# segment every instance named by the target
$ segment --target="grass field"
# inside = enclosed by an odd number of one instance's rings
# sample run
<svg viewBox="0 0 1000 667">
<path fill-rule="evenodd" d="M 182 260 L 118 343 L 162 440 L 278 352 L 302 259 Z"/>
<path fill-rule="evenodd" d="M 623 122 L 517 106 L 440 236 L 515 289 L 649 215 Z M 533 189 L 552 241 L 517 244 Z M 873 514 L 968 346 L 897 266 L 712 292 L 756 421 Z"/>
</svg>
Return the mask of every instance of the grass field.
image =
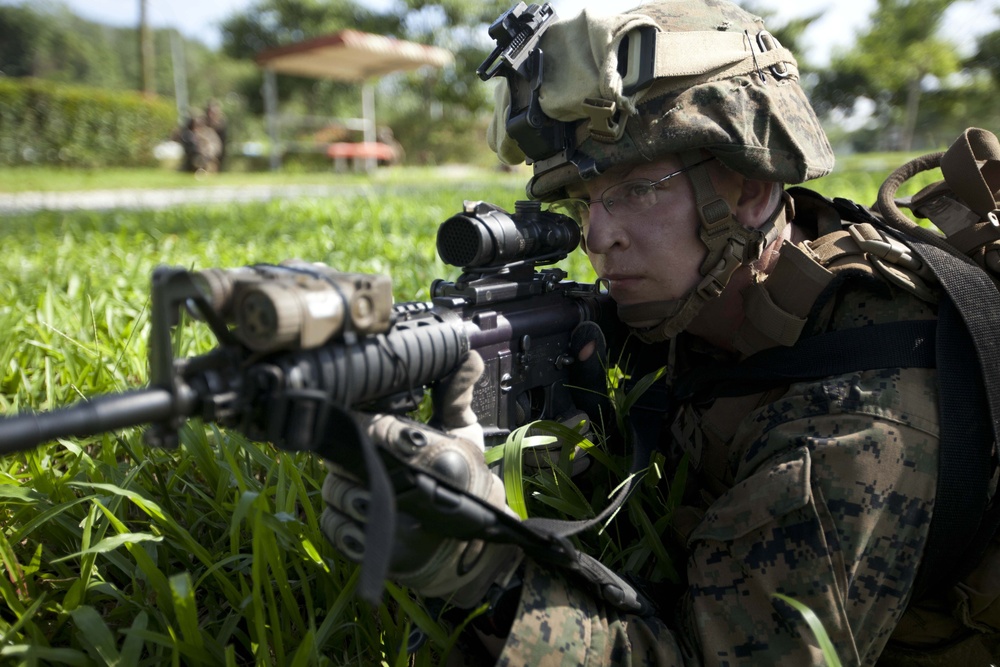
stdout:
<svg viewBox="0 0 1000 667">
<path fill-rule="evenodd" d="M 144 446 L 138 429 L 75 441 L 62 441 L 0 461 L 0 664 L 49 665 L 191 665 L 436 664 L 451 642 L 449 634 L 397 588 L 390 586 L 383 605 L 369 608 L 353 596 L 357 570 L 336 557 L 317 527 L 323 467 L 310 456 L 289 454 L 210 427 L 189 424 L 175 452 Z M 429 187 L 426 175 L 404 175 L 426 186 L 417 190 L 373 187 L 339 199 L 284 201 L 243 206 L 185 207 L 155 212 L 49 213 L 5 217 L 1 224 L 0 297 L 0 412 L 58 407 L 88 396 L 142 386 L 147 376 L 149 274 L 156 264 L 230 267 L 295 257 L 324 262 L 345 271 L 392 274 L 396 300 L 425 300 L 432 279 L 458 275 L 433 255 L 436 225 L 460 209 L 462 199 L 483 199 L 510 208 L 523 187 L 508 180 L 472 192 L 453 182 Z M 666 529 L 666 516 L 652 524 L 638 511 L 630 514 L 646 537 L 638 548 L 622 549 L 611 530 L 598 545 L 608 559 L 626 567 L 664 554 L 655 537 Z M 859 172 L 823 179 L 821 191 L 870 203 L 880 177 Z M 179 339 L 177 354 L 203 353 L 212 343 L 204 332 Z M 593 278 L 584 257 L 578 253 L 563 265 L 576 280 Z M 413 657 L 405 651 L 415 626 L 431 639 Z M 670 503 L 653 478 L 648 485 L 650 499 Z"/>
<path fill-rule="evenodd" d="M 317 529 L 318 495 L 324 472 L 317 461 L 248 442 L 238 436 L 196 426 L 185 430 L 179 451 L 146 448 L 138 431 L 55 444 L 0 460 L 0 663 L 49 664 L 282 664 L 367 664 L 404 659 L 411 615 L 435 638 L 419 656 L 429 662 L 447 645 L 447 634 L 425 619 L 399 610 L 412 606 L 403 592 L 392 589 L 387 604 L 374 609 L 361 606 L 352 595 L 356 569 L 337 560 Z M 3 246 L 0 324 L 7 332 L 0 346 L 0 407 L 4 412 L 64 405 L 86 396 L 141 386 L 146 378 L 149 275 L 155 264 L 228 267 L 298 257 L 325 262 L 342 270 L 393 274 L 396 300 L 426 300 L 432 278 L 458 275 L 436 258 L 433 248 L 437 224 L 460 210 L 463 197 L 474 195 L 453 185 L 431 191 L 382 195 L 372 192 L 334 201 L 307 200 L 208 208 L 180 208 L 157 212 L 42 214 L 6 217 L 0 231 Z M 495 188 L 473 194 L 509 208 L 519 193 L 511 188 Z M 182 339 L 178 354 L 201 353 L 210 342 L 204 335 Z M 576 259 L 578 274 L 585 269 L 582 256 Z"/>
</svg>

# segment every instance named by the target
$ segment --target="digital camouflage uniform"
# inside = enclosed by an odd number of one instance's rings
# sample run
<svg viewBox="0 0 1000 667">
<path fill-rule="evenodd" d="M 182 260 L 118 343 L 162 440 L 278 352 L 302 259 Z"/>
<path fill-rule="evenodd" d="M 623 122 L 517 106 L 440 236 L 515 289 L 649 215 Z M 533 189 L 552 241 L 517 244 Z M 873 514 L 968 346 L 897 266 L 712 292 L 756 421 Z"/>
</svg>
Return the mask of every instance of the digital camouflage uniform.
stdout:
<svg viewBox="0 0 1000 667">
<path fill-rule="evenodd" d="M 671 446 L 688 454 L 695 473 L 689 481 L 704 502 L 685 513 L 696 518 L 687 529 L 687 586 L 682 599 L 651 620 L 622 615 L 595 602 L 554 573 L 532 565 L 527 571 L 521 606 L 500 659 L 499 665 L 697 665 L 824 664 L 816 640 L 798 612 L 771 595 L 779 592 L 805 604 L 819 616 L 844 664 L 874 664 L 900 619 L 916 574 L 933 507 L 937 464 L 937 409 L 934 371 L 920 369 L 887 369 L 842 375 L 747 397 L 718 399 L 710 406 L 684 405 L 670 429 Z M 894 287 L 873 285 L 842 290 L 817 317 L 817 328 L 831 330 L 899 320 L 934 318 L 934 309 Z"/>
<path fill-rule="evenodd" d="M 981 566 L 971 582 L 907 609 L 933 516 L 938 464 L 938 397 L 935 371 L 921 368 L 885 368 L 796 383 L 760 394 L 683 405 L 663 434 L 672 457 L 688 454 L 694 473 L 688 481 L 688 505 L 675 514 L 675 527 L 686 549 L 686 582 L 679 600 L 659 599 L 656 616 L 627 615 L 599 601 L 557 571 L 529 562 L 524 572 L 522 598 L 497 664 L 512 667 L 563 665 L 823 665 L 819 643 L 799 612 L 773 595 L 786 595 L 815 612 L 844 665 L 990 664 L 990 654 L 971 633 L 1000 629 L 1000 576 Z M 539 100 L 547 116 L 563 123 L 572 138 L 557 156 L 533 155 L 534 174 L 526 189 L 530 197 L 550 201 L 567 196 L 567 189 L 619 165 L 635 165 L 673 154 L 689 165 L 707 153 L 746 178 L 790 184 L 822 176 L 833 168 L 833 152 L 798 83 L 795 59 L 767 35 L 761 20 L 722 0 L 661 0 L 609 18 L 586 15 L 553 25 L 539 43 L 547 62 Z M 719 295 L 737 267 L 756 260 L 786 222 L 779 214 L 767 236 L 755 237 L 726 210 L 712 210 L 714 192 L 696 168 L 688 172 L 701 220 L 700 237 L 707 249 L 701 284 L 677 301 L 619 307 L 619 317 L 648 343 L 672 339 L 677 374 L 704 361 L 706 353 L 682 333 L 703 302 Z M 752 331 L 734 342 L 743 356 L 815 334 L 893 322 L 936 319 L 934 296 L 884 279 L 885 267 L 873 269 L 863 252 L 849 259 L 826 290 L 797 300 L 793 281 L 790 302 L 799 301 L 801 327 L 773 327 L 770 339 Z M 621 36 L 652 22 L 656 27 L 656 79 L 636 97 L 625 96 L 616 55 L 624 53 Z M 504 131 L 513 98 L 501 85 L 489 143 L 505 163 L 524 160 L 523 146 Z M 841 221 L 831 208 L 817 214 L 809 205 L 788 216 L 813 239 L 826 238 Z M 815 257 L 817 241 L 806 241 L 797 255 Z M 952 652 L 926 651 L 958 641 Z M 768 284 L 771 275 L 757 278 L 752 288 Z M 743 292 L 749 321 L 751 289 Z M 786 244 L 779 260 L 797 254 Z"/>
</svg>

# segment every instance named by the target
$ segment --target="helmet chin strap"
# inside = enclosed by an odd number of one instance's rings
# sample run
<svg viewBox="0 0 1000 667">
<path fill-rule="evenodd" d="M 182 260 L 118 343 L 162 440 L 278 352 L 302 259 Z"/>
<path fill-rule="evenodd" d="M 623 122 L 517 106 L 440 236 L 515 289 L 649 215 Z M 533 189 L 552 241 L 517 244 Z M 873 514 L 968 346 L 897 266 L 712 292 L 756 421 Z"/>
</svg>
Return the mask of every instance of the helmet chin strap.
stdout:
<svg viewBox="0 0 1000 667">
<path fill-rule="evenodd" d="M 672 338 L 687 328 L 707 302 L 720 296 L 735 272 L 740 266 L 759 259 L 768 245 L 779 236 L 787 224 L 784 205 L 778 206 L 768 219 L 757 229 L 746 228 L 735 219 L 727 202 L 716 192 L 706 165 L 698 165 L 687 171 L 692 184 L 701 223 L 699 236 L 709 251 L 700 269 L 702 280 L 679 299 L 618 306 L 618 315 L 640 339 L 648 343 L 661 342 Z M 688 151 L 680 155 L 684 164 L 688 167 L 705 158 L 699 151 Z"/>
</svg>

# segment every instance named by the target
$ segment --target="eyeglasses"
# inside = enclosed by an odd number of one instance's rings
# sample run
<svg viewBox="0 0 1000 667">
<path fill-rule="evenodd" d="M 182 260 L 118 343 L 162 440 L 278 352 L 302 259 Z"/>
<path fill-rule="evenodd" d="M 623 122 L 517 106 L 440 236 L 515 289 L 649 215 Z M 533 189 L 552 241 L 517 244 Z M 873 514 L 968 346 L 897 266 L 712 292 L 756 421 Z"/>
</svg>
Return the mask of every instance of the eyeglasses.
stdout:
<svg viewBox="0 0 1000 667">
<path fill-rule="evenodd" d="M 625 216 L 640 213 L 655 206 L 657 202 L 657 190 L 662 189 L 669 180 L 695 167 L 714 159 L 710 157 L 677 170 L 655 181 L 644 179 L 627 180 L 607 188 L 598 199 L 590 200 L 579 198 L 568 198 L 554 201 L 549 204 L 547 210 L 568 216 L 574 220 L 585 230 L 589 225 L 590 208 L 593 204 L 601 203 L 610 216 Z"/>
</svg>

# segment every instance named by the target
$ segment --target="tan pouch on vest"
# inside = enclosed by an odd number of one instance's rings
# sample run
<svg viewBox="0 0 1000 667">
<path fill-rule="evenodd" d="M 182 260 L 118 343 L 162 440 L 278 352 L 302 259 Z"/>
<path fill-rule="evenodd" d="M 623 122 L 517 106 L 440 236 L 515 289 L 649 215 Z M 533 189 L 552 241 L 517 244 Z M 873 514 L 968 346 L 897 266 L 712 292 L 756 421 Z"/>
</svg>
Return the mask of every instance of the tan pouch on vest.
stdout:
<svg viewBox="0 0 1000 667">
<path fill-rule="evenodd" d="M 1000 536 L 994 535 L 983 558 L 973 571 L 949 592 L 949 601 L 952 606 L 954 616 L 965 627 L 982 632 L 1000 633 Z"/>
<path fill-rule="evenodd" d="M 879 667 L 892 667 L 896 665 L 948 667 L 955 665 L 983 665 L 1000 664 L 1000 535 L 995 535 L 978 565 L 961 581 L 943 595 L 922 600 L 908 607 L 878 663 Z"/>
</svg>

